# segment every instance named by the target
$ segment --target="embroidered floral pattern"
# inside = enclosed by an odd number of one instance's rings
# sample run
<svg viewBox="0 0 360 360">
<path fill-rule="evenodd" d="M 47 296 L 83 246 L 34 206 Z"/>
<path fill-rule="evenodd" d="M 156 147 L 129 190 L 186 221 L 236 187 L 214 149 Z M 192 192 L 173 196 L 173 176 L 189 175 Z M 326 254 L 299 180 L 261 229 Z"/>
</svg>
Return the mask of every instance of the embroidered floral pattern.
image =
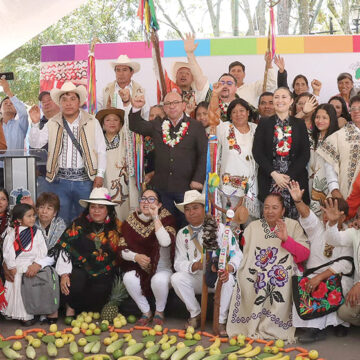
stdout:
<svg viewBox="0 0 360 360">
<path fill-rule="evenodd" d="M 237 143 L 234 128 L 233 124 L 230 124 L 229 127 L 229 133 L 227 137 L 228 141 L 229 149 L 232 150 L 236 150 L 240 155 L 241 153 L 241 149 L 239 145 Z"/>
<path fill-rule="evenodd" d="M 342 294 L 341 279 L 339 275 L 333 275 L 325 281 L 321 282 L 315 290 L 310 294 L 306 292 L 306 285 L 310 278 L 298 276 L 297 278 L 298 284 L 298 290 L 296 296 L 294 296 L 294 301 L 300 318 L 304 320 L 313 319 L 327 314 L 336 310 L 341 305 L 344 303 L 344 298 Z"/>
<path fill-rule="evenodd" d="M 274 247 L 270 247 L 263 249 L 256 247 L 255 257 L 256 259 L 255 265 L 261 270 L 257 270 L 253 268 L 248 268 L 249 274 L 257 277 L 255 279 L 248 276 L 247 280 L 252 283 L 256 294 L 260 294 L 255 299 L 255 305 L 259 305 L 263 303 L 268 299 L 269 299 L 271 305 L 275 302 L 281 303 L 285 302 L 284 298 L 281 292 L 277 289 L 285 286 L 289 279 L 288 271 L 292 269 L 290 265 L 285 268 L 282 264 L 286 263 L 289 257 L 289 253 L 280 259 L 277 258 L 278 249 Z M 278 263 L 272 266 L 270 270 L 267 270 L 267 267 L 276 262 Z"/>
<path fill-rule="evenodd" d="M 229 185 L 229 183 L 232 187 L 241 189 L 245 190 L 246 193 L 249 187 L 248 183 L 249 179 L 250 178 L 243 176 L 232 175 L 229 173 L 224 173 L 222 176 L 222 181 L 224 185 Z"/>
<path fill-rule="evenodd" d="M 278 249 L 274 247 L 269 247 L 266 249 L 261 249 L 259 253 L 256 257 L 256 263 L 254 264 L 262 269 L 264 269 L 269 264 L 273 264 L 276 260 L 277 259 L 276 254 L 278 253 Z"/>
<path fill-rule="evenodd" d="M 286 124 L 283 128 L 280 126 L 276 125 L 275 128 L 275 132 L 274 134 L 278 140 L 276 147 L 276 153 L 281 156 L 288 156 L 291 148 L 292 140 L 292 130 L 291 126 L 287 125 Z"/>
<path fill-rule="evenodd" d="M 170 137 L 170 129 L 171 127 L 170 120 L 164 120 L 162 124 L 162 132 L 163 142 L 167 145 L 171 147 L 173 147 L 179 143 L 183 138 L 187 132 L 190 123 L 188 122 L 182 122 L 182 123 L 179 130 L 175 133 L 174 132 L 175 138 Z"/>
<path fill-rule="evenodd" d="M 283 287 L 288 280 L 288 276 L 287 272 L 283 266 L 281 265 L 274 265 L 270 271 L 268 272 L 268 276 L 270 279 L 270 284 L 274 286 L 281 287 Z"/>
</svg>

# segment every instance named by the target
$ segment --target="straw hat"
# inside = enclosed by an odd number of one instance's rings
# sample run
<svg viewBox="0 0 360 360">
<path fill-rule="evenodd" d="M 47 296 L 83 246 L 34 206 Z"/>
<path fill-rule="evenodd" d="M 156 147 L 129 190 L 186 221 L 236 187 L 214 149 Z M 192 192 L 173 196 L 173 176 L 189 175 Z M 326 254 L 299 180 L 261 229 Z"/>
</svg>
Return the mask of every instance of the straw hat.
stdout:
<svg viewBox="0 0 360 360">
<path fill-rule="evenodd" d="M 124 117 L 125 111 L 121 109 L 117 109 L 117 108 L 112 107 L 110 108 L 109 108 L 98 111 L 95 117 L 99 120 L 100 124 L 103 125 L 104 118 L 108 115 L 111 114 L 117 115 L 120 119 L 121 123 L 124 124 Z"/>
<path fill-rule="evenodd" d="M 177 73 L 180 68 L 188 68 L 191 72 L 191 66 L 186 62 L 176 62 L 173 64 L 172 73 L 173 81 L 176 82 L 176 77 Z"/>
<path fill-rule="evenodd" d="M 53 101 L 58 105 L 60 105 L 60 98 L 63 94 L 71 92 L 74 93 L 78 94 L 80 99 L 80 106 L 81 106 L 86 102 L 87 98 L 87 91 L 84 85 L 77 86 L 72 83 L 73 82 L 67 81 L 69 82 L 65 82 L 62 86 L 61 89 L 55 88 L 50 91 L 50 95 Z"/>
<path fill-rule="evenodd" d="M 182 212 L 184 212 L 184 206 L 188 204 L 195 203 L 199 203 L 205 205 L 205 194 L 201 194 L 199 191 L 195 190 L 188 190 L 190 191 L 186 191 L 184 195 L 184 201 L 181 203 L 175 204 L 176 207 Z"/>
<path fill-rule="evenodd" d="M 94 188 L 91 193 L 88 200 L 83 199 L 79 200 L 79 204 L 83 207 L 85 208 L 87 207 L 89 203 L 104 205 L 116 206 L 118 204 L 111 201 L 111 196 L 108 190 L 108 189 L 101 187 L 103 188 Z"/>
<path fill-rule="evenodd" d="M 140 68 L 140 64 L 137 62 L 131 61 L 131 59 L 126 55 L 121 55 L 113 62 L 110 63 L 114 70 L 116 66 L 119 65 L 124 65 L 129 67 L 133 69 L 134 73 L 135 73 L 139 72 Z"/>
</svg>

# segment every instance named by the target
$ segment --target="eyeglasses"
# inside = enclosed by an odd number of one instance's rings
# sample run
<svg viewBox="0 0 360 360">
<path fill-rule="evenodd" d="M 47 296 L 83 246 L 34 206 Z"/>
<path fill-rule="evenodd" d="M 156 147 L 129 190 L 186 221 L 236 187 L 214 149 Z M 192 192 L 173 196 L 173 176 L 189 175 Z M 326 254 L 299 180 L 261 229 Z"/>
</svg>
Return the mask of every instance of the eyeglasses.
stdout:
<svg viewBox="0 0 360 360">
<path fill-rule="evenodd" d="M 229 86 L 234 85 L 234 82 L 229 80 L 230 81 L 226 81 L 222 80 L 219 82 L 223 85 L 225 85 L 225 84 Z"/>
<path fill-rule="evenodd" d="M 140 202 L 146 203 L 147 202 L 151 204 L 157 201 L 158 199 L 155 197 L 152 196 L 148 197 L 141 197 L 139 201 Z"/>
<path fill-rule="evenodd" d="M 360 107 L 351 107 L 350 110 L 350 112 L 355 112 L 360 111 Z"/>
<path fill-rule="evenodd" d="M 168 102 L 164 102 L 163 105 L 165 106 L 169 106 L 181 104 L 183 101 L 178 100 L 176 101 Z"/>
</svg>

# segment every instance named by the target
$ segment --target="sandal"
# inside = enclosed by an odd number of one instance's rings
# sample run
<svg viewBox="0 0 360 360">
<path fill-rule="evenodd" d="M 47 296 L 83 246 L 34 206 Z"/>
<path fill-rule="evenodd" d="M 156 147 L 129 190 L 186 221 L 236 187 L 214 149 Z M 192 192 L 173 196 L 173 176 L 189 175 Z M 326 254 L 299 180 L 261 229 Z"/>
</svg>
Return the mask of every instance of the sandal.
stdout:
<svg viewBox="0 0 360 360">
<path fill-rule="evenodd" d="M 164 323 L 164 317 L 159 314 L 156 314 L 153 318 L 153 323 L 154 321 L 155 325 L 161 325 L 161 327 Z"/>
<path fill-rule="evenodd" d="M 141 326 L 145 326 L 149 324 L 152 320 L 153 318 L 151 313 L 150 316 L 148 316 L 144 314 L 143 314 L 139 320 L 137 321 L 137 325 Z"/>
<path fill-rule="evenodd" d="M 200 326 L 201 317 L 200 314 L 192 318 L 189 318 L 185 324 L 185 329 L 187 329 L 189 327 L 193 327 L 195 329 L 199 328 Z"/>
<path fill-rule="evenodd" d="M 227 338 L 228 336 L 227 332 L 226 331 L 226 324 L 219 324 L 219 328 L 218 326 L 219 332 L 219 336 L 222 338 Z"/>
</svg>

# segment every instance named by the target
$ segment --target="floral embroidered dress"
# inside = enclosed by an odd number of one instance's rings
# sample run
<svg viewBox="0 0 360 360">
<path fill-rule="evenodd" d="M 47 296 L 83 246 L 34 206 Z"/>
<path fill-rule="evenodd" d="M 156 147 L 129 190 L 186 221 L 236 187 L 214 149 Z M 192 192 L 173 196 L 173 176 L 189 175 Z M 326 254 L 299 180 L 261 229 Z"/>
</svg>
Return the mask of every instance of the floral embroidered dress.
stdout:
<svg viewBox="0 0 360 360">
<path fill-rule="evenodd" d="M 282 174 L 287 174 L 290 164 L 290 152 L 292 141 L 292 129 L 289 123 L 289 119 L 281 120 L 277 117 L 274 129 L 273 146 L 273 164 L 274 170 Z M 298 219 L 298 213 L 296 208 L 287 189 L 280 189 L 272 178 L 272 185 L 271 183 L 270 193 L 280 193 L 283 197 L 286 210 L 286 214 L 289 218 Z"/>
<path fill-rule="evenodd" d="M 221 180 L 220 189 L 227 195 L 231 195 L 236 198 L 236 204 L 240 198 L 246 195 L 244 204 L 248 209 L 251 216 L 255 218 L 259 218 L 260 214 L 259 204 L 257 198 L 258 191 L 257 178 L 257 165 L 252 154 L 252 150 L 254 135 L 257 125 L 253 123 L 248 124 L 250 128 L 249 133 L 243 134 L 230 122 L 220 122 L 216 130 L 220 147 L 219 156 L 221 158 L 219 171 Z M 232 201 L 232 206 L 235 206 Z"/>
<path fill-rule="evenodd" d="M 299 223 L 289 218 L 284 218 L 289 237 L 286 242 L 282 242 L 270 228 L 264 219 L 254 221 L 247 226 L 244 233 L 245 243 L 243 251 L 244 256 L 237 273 L 237 280 L 232 297 L 227 324 L 227 332 L 230 337 L 240 334 L 255 338 L 270 339 L 281 339 L 294 342 L 295 329 L 292 324 L 292 276 L 299 273 L 297 263 L 304 260 L 309 255 L 306 237 Z"/>
<path fill-rule="evenodd" d="M 128 163 L 125 130 L 123 127 L 118 134 L 110 141 L 105 137 L 106 145 L 107 165 L 104 182 L 104 186 L 108 189 L 111 195 L 111 201 L 120 204 L 114 208 L 120 221 L 124 221 L 127 217 L 130 211 L 134 210 L 138 204 L 138 190 L 136 186 L 136 180 L 134 176 L 130 176 L 130 171 Z"/>
<path fill-rule="evenodd" d="M 124 238 L 121 235 L 121 222 L 117 220 L 115 229 L 108 231 L 107 236 L 104 230 L 104 224 L 99 224 L 90 222 L 82 217 L 74 221 L 70 227 L 64 232 L 56 248 L 64 251 L 68 258 L 69 257 L 74 268 L 83 268 L 92 278 L 109 272 L 113 272 L 119 264 L 120 256 L 120 248 L 126 245 Z"/>
</svg>

